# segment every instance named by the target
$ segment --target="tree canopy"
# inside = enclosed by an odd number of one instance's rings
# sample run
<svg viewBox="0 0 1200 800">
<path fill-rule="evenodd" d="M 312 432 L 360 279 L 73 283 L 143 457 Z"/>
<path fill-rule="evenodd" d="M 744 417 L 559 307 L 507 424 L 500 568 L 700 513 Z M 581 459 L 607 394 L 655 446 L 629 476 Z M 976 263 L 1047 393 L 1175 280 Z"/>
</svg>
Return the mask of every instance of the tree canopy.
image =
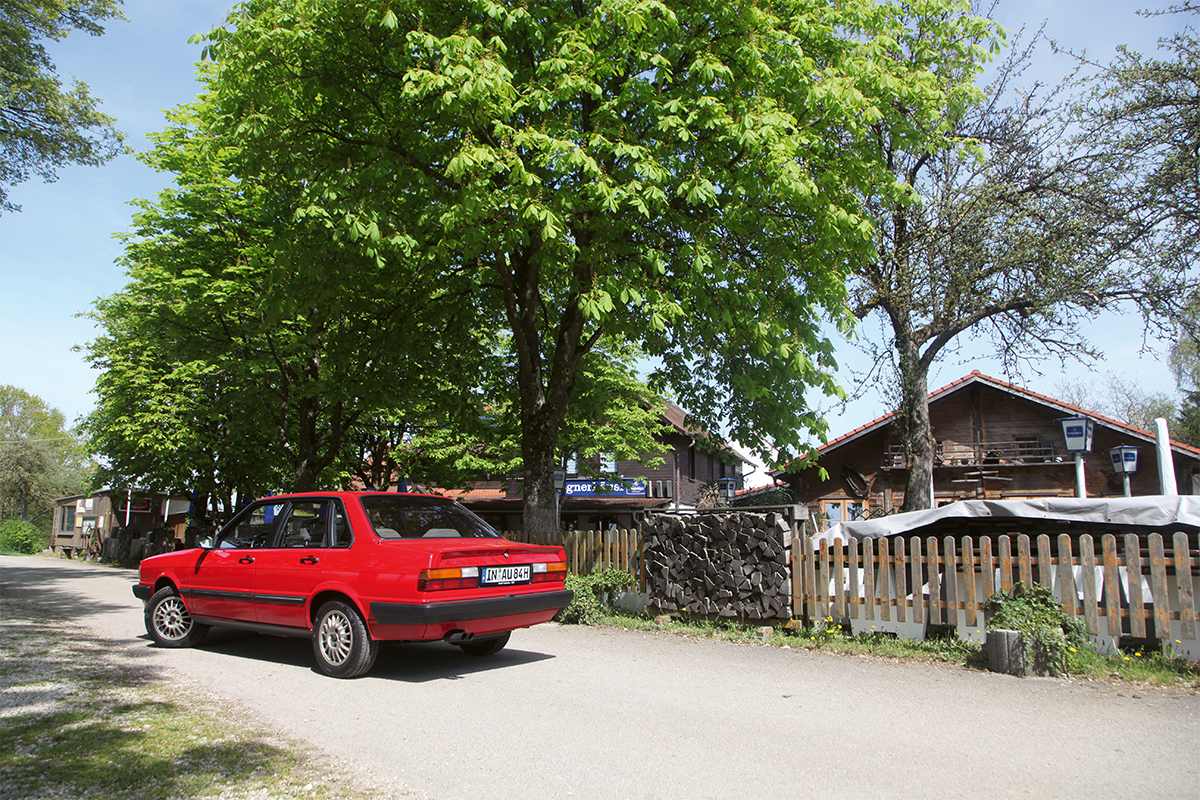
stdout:
<svg viewBox="0 0 1200 800">
<path fill-rule="evenodd" d="M 84 492 L 91 477 L 92 464 L 78 437 L 66 427 L 62 413 L 48 406 L 41 398 L 11 385 L 0 386 L 0 519 L 19 518 L 27 521 L 32 516 L 39 516 L 51 508 L 53 498 Z"/>
<path fill-rule="evenodd" d="M 104 32 L 103 21 L 124 18 L 119 9 L 121 0 L 0 0 L 0 212 L 20 210 L 7 197 L 10 188 L 36 174 L 49 182 L 55 180 L 59 168 L 68 164 L 99 165 L 121 153 L 123 137 L 113 126 L 113 118 L 98 111 L 99 100 L 91 95 L 87 85 L 74 76 L 70 88 L 64 88 L 43 42 L 60 40 L 74 30 L 97 36 Z"/>
<path fill-rule="evenodd" d="M 324 224 L 333 236 L 375 243 L 382 280 L 435 282 L 444 297 L 457 297 L 477 327 L 498 331 L 513 360 L 528 527 L 548 526 L 555 453 L 584 358 L 608 335 L 636 342 L 657 366 L 651 384 L 672 392 L 699 425 L 724 430 L 757 453 L 788 458 L 810 434 L 825 435 L 825 421 L 802 398 L 812 385 L 835 394 L 833 347 L 820 330 L 824 319 L 847 328 L 844 276 L 873 253 L 870 222 L 861 214 L 861 196 L 898 197 L 903 183 L 887 170 L 878 145 L 878 124 L 885 119 L 892 141 L 918 151 L 939 134 L 943 108 L 959 102 L 959 85 L 929 69 L 940 58 L 975 65 L 984 58 L 990 27 L 949 1 L 917 3 L 926 61 L 909 60 L 898 42 L 909 24 L 899 6 L 855 0 L 831 5 L 791 0 L 669 3 L 652 0 L 537 1 L 511 5 L 483 0 L 447 3 L 250 0 L 207 37 L 206 57 L 214 64 L 206 95 L 218 139 L 236 145 L 232 173 L 263 186 L 268 210 L 283 219 Z"/>
</svg>

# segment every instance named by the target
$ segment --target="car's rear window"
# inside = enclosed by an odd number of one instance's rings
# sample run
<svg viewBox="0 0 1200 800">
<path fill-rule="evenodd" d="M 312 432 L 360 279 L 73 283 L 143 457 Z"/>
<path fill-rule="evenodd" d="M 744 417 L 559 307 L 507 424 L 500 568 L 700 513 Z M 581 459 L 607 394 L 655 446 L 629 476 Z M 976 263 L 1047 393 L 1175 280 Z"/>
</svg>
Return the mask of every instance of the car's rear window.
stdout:
<svg viewBox="0 0 1200 800">
<path fill-rule="evenodd" d="M 482 520 L 467 509 L 453 501 L 400 495 L 362 496 L 361 503 L 377 535 L 382 539 L 451 538 L 499 538 L 499 534 Z"/>
</svg>

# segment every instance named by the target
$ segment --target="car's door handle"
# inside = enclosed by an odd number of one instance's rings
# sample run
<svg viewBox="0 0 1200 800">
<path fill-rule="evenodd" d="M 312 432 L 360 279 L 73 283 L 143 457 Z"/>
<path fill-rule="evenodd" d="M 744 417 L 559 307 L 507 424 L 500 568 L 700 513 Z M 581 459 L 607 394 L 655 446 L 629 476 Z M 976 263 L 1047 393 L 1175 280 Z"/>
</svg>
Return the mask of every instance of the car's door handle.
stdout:
<svg viewBox="0 0 1200 800">
<path fill-rule="evenodd" d="M 319 563 L 318 557 L 311 556 L 300 559 L 300 563 L 310 565 Z"/>
<path fill-rule="evenodd" d="M 239 563 L 246 564 L 252 564 L 255 560 L 253 557 L 247 556 L 239 559 Z"/>
</svg>

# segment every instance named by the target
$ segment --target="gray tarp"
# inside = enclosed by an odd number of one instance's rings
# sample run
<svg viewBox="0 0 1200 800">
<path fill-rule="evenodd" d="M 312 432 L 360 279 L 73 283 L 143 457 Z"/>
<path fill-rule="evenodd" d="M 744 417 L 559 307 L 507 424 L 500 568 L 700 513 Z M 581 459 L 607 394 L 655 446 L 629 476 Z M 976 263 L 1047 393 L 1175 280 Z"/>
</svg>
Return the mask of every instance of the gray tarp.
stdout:
<svg viewBox="0 0 1200 800">
<path fill-rule="evenodd" d="M 1158 527 L 1180 523 L 1200 528 L 1200 496 L 1141 496 L 1129 498 L 1088 499 L 1066 498 L 1050 498 L 1030 500 L 971 500 L 955 502 L 937 509 L 891 515 L 870 520 L 841 523 L 814 537 L 815 541 L 853 538 L 878 538 L 901 534 L 944 519 L 1000 517 L 1036 520 L 1058 520 L 1076 522 Z"/>
</svg>

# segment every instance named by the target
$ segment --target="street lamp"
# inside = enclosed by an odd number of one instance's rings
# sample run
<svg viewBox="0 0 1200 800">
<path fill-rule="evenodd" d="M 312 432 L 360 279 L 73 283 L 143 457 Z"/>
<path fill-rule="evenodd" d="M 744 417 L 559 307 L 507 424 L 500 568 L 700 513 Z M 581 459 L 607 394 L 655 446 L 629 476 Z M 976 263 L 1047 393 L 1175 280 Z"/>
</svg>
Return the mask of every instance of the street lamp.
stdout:
<svg viewBox="0 0 1200 800">
<path fill-rule="evenodd" d="M 1076 469 L 1077 497 L 1086 499 L 1085 462 L 1084 453 L 1090 452 L 1093 436 L 1094 424 L 1091 419 L 1081 416 L 1059 419 L 1062 426 L 1066 449 L 1074 454 Z"/>
<path fill-rule="evenodd" d="M 1115 472 L 1122 475 L 1124 488 L 1124 495 L 1129 498 L 1131 494 L 1130 476 L 1138 471 L 1138 447 L 1122 445 L 1107 450 Z"/>
<path fill-rule="evenodd" d="M 719 496 L 727 501 L 731 501 L 736 496 L 737 486 L 737 480 L 733 478 L 723 478 L 716 481 Z"/>
</svg>

